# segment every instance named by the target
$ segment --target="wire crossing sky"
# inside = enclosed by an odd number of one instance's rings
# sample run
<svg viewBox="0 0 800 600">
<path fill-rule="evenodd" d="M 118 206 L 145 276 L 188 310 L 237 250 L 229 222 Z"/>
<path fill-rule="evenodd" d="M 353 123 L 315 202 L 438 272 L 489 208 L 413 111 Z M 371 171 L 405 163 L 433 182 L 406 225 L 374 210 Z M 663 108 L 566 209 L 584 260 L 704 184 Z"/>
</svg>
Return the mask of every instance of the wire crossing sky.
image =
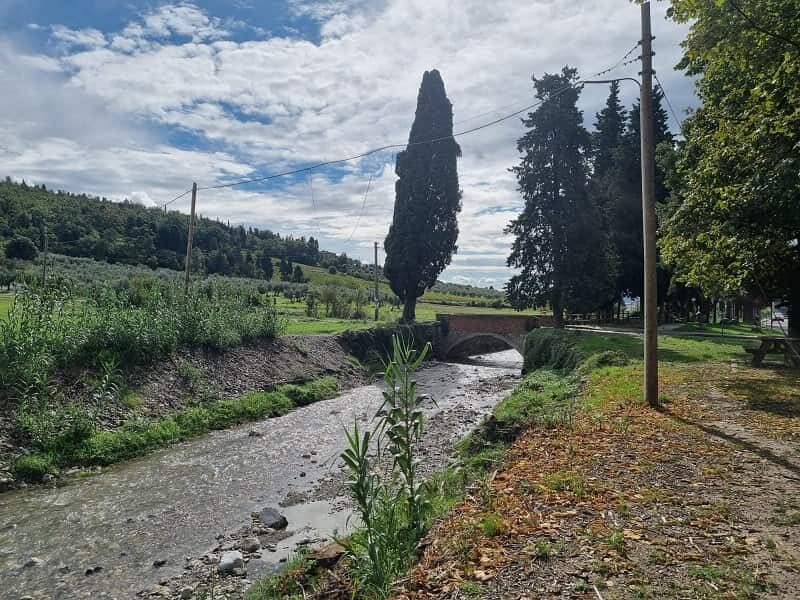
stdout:
<svg viewBox="0 0 800 600">
<path fill-rule="evenodd" d="M 92 0 L 58 3 L 47 0 L 0 0 L 0 81 L 16 93 L 0 95 L 0 176 L 155 206 L 187 212 L 192 181 L 199 182 L 198 210 L 201 215 L 288 234 L 320 237 L 320 247 L 371 261 L 373 240 L 382 241 L 391 219 L 395 177 L 391 151 L 406 146 L 422 72 L 437 67 L 444 78 L 463 152 L 458 171 L 463 194 L 458 255 L 442 277 L 445 281 L 501 286 L 510 276 L 504 262 L 510 243 L 501 231 L 522 205 L 509 167 L 517 162 L 516 141 L 524 132 L 518 118 L 535 105 L 531 76 L 558 71 L 567 63 L 586 75 L 609 64 L 614 76 L 637 76 L 636 50 L 639 10 L 634 4 L 617 0 L 557 1 L 539 3 L 426 0 L 317 0 L 154 2 L 98 3 Z M 655 64 L 676 114 L 696 104 L 690 80 L 674 70 L 686 30 L 664 19 L 664 3 L 654 4 Z M 602 86 L 587 86 L 580 97 L 586 126 L 591 127 L 608 91 Z M 623 85 L 623 101 L 630 107 L 637 92 Z M 363 195 L 369 176 L 373 176 L 366 203 Z"/>
</svg>

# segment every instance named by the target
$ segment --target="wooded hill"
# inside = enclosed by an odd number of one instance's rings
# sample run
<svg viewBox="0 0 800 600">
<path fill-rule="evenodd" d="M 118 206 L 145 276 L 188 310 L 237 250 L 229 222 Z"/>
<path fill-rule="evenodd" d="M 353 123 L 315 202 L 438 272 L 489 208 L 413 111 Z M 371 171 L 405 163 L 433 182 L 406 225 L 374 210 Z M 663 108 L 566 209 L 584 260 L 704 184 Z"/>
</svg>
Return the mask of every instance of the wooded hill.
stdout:
<svg viewBox="0 0 800 600">
<path fill-rule="evenodd" d="M 46 189 L 44 185 L 34 186 L 14 182 L 7 178 L 0 185 L 0 240 L 6 241 L 19 237 L 29 238 L 41 251 L 46 230 L 50 251 L 71 256 L 88 257 L 113 263 L 138 264 L 176 269 L 183 268 L 187 239 L 188 215 L 132 203 L 128 201 L 116 202 L 103 198 Z M 368 266 L 346 256 L 320 250 L 315 238 L 283 236 L 268 230 L 226 224 L 215 220 L 199 217 L 194 235 L 193 259 L 195 270 L 211 274 L 236 275 L 246 277 L 261 277 L 269 257 L 285 257 L 294 262 L 308 265 L 335 266 L 338 270 L 356 275 L 363 271 L 367 276 Z"/>
</svg>

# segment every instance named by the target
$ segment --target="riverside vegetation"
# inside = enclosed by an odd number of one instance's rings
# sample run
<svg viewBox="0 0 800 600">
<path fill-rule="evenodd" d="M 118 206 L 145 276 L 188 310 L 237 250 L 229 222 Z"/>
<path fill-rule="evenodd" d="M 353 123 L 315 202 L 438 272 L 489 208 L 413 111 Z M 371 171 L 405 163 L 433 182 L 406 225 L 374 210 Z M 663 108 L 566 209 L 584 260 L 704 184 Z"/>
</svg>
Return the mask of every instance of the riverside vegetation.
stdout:
<svg viewBox="0 0 800 600">
<path fill-rule="evenodd" d="M 362 525 L 345 543 L 350 552 L 331 574 L 322 571 L 304 554 L 300 552 L 283 572 L 256 585 L 247 597 L 253 600 L 341 597 L 386 598 L 452 597 L 455 590 L 469 597 L 506 597 L 507 588 L 492 587 L 505 568 L 512 568 L 519 551 L 502 550 L 512 532 L 530 529 L 517 504 L 533 497 L 547 510 L 566 516 L 582 514 L 568 509 L 607 491 L 593 474 L 593 448 L 605 449 L 612 442 L 637 444 L 635 473 L 650 473 L 664 458 L 660 440 L 668 434 L 680 456 L 690 446 L 697 450 L 697 467 L 708 477 L 719 473 L 712 469 L 716 445 L 690 426 L 675 428 L 668 416 L 653 416 L 641 403 L 642 340 L 634 336 L 540 329 L 528 335 L 525 350 L 525 376 L 511 395 L 497 404 L 491 417 L 457 444 L 455 465 L 436 473 L 420 488 L 425 490 L 423 529 L 418 533 L 398 469 L 388 483 L 380 479 L 375 463 L 369 464 L 367 448 L 376 444 L 372 431 L 350 431 L 345 456 Z M 525 575 L 508 575 L 502 585 L 514 586 L 517 577 L 523 582 L 509 594 L 516 597 L 551 577 L 565 577 L 562 589 L 570 588 L 571 564 L 582 554 L 570 549 L 574 538 L 585 539 L 600 556 L 612 555 L 612 562 L 580 566 L 599 590 L 622 568 L 616 561 L 630 561 L 641 534 L 617 525 L 595 535 L 578 522 L 566 530 L 538 529 L 527 542 L 512 542 L 524 548 Z M 703 583 L 702 577 L 736 597 L 751 598 L 773 587 L 738 551 L 728 556 L 701 541 L 704 556 L 685 560 L 655 551 L 654 558 L 640 557 L 639 564 L 684 569 L 667 591 L 657 581 L 632 583 L 642 598 L 662 597 L 652 590 L 661 590 L 669 597 L 691 588 L 696 593 L 715 589 Z M 666 393 L 661 400 L 682 416 L 689 407 L 677 402 L 700 373 L 718 372 L 733 361 L 742 361 L 740 342 L 663 337 L 660 341 Z M 621 496 L 610 494 L 614 519 L 628 519 L 657 495 L 641 481 Z M 666 482 L 672 503 L 691 514 L 705 499 L 692 500 L 692 488 L 680 489 L 679 469 L 670 469 Z M 628 472 L 623 463 L 630 458 L 617 447 L 606 459 L 609 485 L 625 484 L 617 476 Z M 546 440 L 549 455 L 586 457 L 587 463 L 570 464 L 575 458 L 549 466 L 536 448 L 539 440 Z M 796 390 L 797 377 L 787 373 L 773 390 L 781 399 Z M 518 468 L 541 473 L 538 482 L 516 484 L 509 474 Z M 706 528 L 710 512 L 676 521 Z M 758 426 L 765 431 L 782 419 L 776 416 Z M 575 588 L 576 595 L 593 589 L 585 581 Z M 776 520 L 785 513 L 785 506 L 777 507 Z M 589 445 L 581 441 L 584 434 L 593 440 Z"/>
</svg>

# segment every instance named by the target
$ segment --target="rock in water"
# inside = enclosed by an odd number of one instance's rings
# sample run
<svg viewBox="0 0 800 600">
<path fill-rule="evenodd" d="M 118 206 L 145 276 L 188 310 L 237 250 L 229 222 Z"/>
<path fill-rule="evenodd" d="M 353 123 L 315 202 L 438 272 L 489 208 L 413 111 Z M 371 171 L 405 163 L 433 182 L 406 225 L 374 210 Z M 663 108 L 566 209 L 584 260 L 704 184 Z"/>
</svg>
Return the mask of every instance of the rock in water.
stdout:
<svg viewBox="0 0 800 600">
<path fill-rule="evenodd" d="M 275 509 L 268 506 L 258 513 L 258 516 L 262 523 L 267 527 L 278 530 L 286 528 L 288 524 L 287 519 Z"/>
<path fill-rule="evenodd" d="M 244 569 L 244 562 L 242 554 L 238 551 L 226 551 L 221 558 L 218 567 L 219 572 L 229 574 L 234 573 L 235 570 Z"/>
<path fill-rule="evenodd" d="M 260 540 L 256 537 L 247 537 L 241 540 L 238 545 L 238 548 L 245 552 L 249 553 L 253 553 L 258 551 L 261 547 Z"/>
</svg>

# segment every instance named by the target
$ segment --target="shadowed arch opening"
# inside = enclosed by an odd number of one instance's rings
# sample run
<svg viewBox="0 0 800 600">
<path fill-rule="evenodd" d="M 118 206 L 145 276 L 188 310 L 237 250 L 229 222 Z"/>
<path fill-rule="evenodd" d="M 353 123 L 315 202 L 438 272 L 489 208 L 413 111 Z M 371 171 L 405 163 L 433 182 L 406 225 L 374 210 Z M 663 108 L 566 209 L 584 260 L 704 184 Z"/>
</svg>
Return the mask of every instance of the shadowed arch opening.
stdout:
<svg viewBox="0 0 800 600">
<path fill-rule="evenodd" d="M 488 332 L 471 332 L 467 333 L 459 333 L 454 336 L 451 334 L 455 339 L 450 340 L 444 352 L 444 358 L 461 358 L 473 355 L 490 353 L 504 350 L 513 349 L 522 355 L 522 348 L 520 342 L 512 336 Z"/>
</svg>

